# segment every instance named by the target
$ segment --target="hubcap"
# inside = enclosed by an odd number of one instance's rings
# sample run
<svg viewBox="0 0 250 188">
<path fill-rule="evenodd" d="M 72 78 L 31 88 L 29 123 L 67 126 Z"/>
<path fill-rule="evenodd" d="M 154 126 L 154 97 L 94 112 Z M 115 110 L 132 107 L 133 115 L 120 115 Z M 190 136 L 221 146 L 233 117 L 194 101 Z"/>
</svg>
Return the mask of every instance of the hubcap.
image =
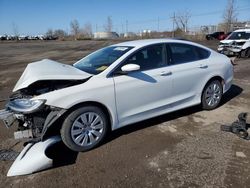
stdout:
<svg viewBox="0 0 250 188">
<path fill-rule="evenodd" d="M 221 90 L 218 84 L 214 83 L 210 84 L 206 90 L 205 94 L 205 98 L 207 105 L 212 107 L 218 104 L 221 98 Z"/>
<path fill-rule="evenodd" d="M 71 136 L 73 140 L 77 145 L 82 146 L 88 146 L 93 144 L 97 142 L 102 134 L 103 132 L 103 121 L 101 117 L 96 113 L 92 112 L 87 112 L 82 114 L 74 121 L 74 122 L 71 129 Z"/>
</svg>

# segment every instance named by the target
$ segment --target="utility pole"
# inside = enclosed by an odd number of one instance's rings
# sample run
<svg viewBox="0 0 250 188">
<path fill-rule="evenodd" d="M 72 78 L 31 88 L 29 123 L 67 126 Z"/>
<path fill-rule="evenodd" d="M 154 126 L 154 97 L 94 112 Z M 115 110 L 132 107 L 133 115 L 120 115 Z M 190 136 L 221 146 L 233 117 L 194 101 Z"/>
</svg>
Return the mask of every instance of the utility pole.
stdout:
<svg viewBox="0 0 250 188">
<path fill-rule="evenodd" d="M 126 20 L 126 33 L 128 33 L 128 20 Z"/>
<path fill-rule="evenodd" d="M 157 22 L 158 20 L 158 33 L 160 29 L 159 30 L 160 27 L 159 22 L 159 16 Z"/>
<path fill-rule="evenodd" d="M 176 18 L 175 15 L 175 11 L 172 18 L 173 22 L 172 34 L 172 38 L 176 37 L 175 36 L 175 22 Z"/>
<path fill-rule="evenodd" d="M 96 23 L 96 32 L 98 32 L 98 25 Z"/>
</svg>

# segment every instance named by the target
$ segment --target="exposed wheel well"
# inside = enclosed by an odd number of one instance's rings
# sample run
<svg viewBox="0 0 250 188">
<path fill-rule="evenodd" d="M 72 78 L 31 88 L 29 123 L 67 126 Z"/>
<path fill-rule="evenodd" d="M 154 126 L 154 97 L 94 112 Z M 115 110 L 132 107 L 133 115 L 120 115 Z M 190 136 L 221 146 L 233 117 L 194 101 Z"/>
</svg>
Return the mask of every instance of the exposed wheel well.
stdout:
<svg viewBox="0 0 250 188">
<path fill-rule="evenodd" d="M 85 102 L 77 104 L 68 109 L 66 113 L 61 116 L 56 122 L 49 127 L 42 137 L 42 139 L 46 138 L 52 135 L 59 134 L 62 126 L 62 124 L 66 116 L 73 111 L 78 108 L 86 106 L 94 106 L 98 107 L 103 110 L 103 111 L 107 117 L 108 123 L 110 124 L 108 132 L 110 129 L 111 131 L 112 125 L 113 123 L 111 114 L 107 108 L 107 107 L 100 103 L 91 101 L 87 101 L 89 102 Z"/>
</svg>

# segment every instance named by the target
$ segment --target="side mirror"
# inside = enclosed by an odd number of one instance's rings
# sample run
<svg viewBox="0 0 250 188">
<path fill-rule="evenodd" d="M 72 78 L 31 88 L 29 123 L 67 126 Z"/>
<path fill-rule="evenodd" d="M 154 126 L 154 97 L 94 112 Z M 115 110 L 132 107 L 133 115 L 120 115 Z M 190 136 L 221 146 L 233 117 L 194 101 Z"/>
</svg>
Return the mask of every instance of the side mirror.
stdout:
<svg viewBox="0 0 250 188">
<path fill-rule="evenodd" d="M 130 72 L 140 70 L 140 66 L 136 64 L 129 64 L 122 66 L 121 69 L 123 72 Z"/>
</svg>

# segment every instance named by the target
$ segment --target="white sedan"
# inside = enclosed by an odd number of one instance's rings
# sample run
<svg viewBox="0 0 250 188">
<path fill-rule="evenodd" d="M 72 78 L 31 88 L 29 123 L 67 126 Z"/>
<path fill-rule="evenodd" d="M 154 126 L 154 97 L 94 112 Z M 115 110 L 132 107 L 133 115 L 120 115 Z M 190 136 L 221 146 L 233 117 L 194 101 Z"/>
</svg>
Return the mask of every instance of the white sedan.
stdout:
<svg viewBox="0 0 250 188">
<path fill-rule="evenodd" d="M 14 88 L 13 93 L 4 110 L 0 111 L 0 119 L 4 120 L 6 126 L 11 126 L 15 120 L 19 120 L 19 126 L 32 131 L 33 137 L 38 137 L 43 140 L 51 136 L 60 134 L 62 139 L 66 146 L 75 151 L 86 151 L 95 147 L 103 141 L 109 130 L 114 130 L 127 125 L 184 108 L 200 104 L 203 109 L 210 110 L 216 108 L 220 103 L 223 94 L 230 89 L 233 77 L 233 67 L 229 58 L 206 47 L 195 43 L 181 40 L 163 39 L 151 39 L 126 42 L 106 47 L 91 54 L 76 62 L 73 66 L 63 64 L 47 59 L 29 64 Z"/>
</svg>

